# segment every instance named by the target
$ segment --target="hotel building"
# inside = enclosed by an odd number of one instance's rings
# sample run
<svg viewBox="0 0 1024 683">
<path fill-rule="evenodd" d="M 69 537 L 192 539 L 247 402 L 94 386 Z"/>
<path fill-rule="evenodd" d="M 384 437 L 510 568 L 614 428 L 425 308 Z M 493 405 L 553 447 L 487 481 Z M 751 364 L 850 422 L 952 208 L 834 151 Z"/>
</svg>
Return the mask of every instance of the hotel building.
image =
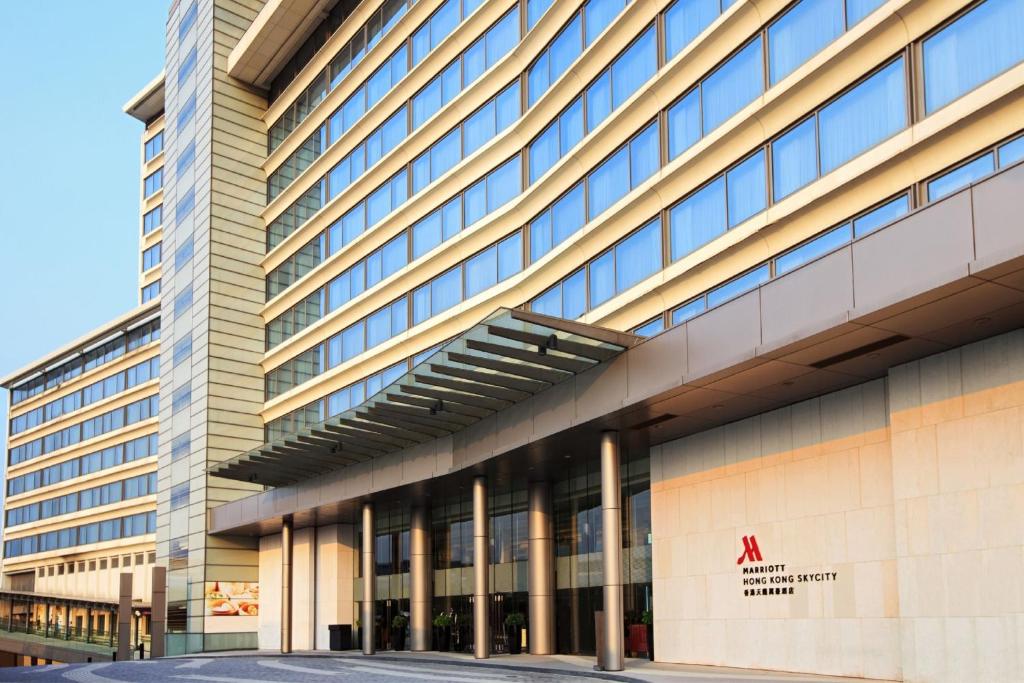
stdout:
<svg viewBox="0 0 1024 683">
<path fill-rule="evenodd" d="M 155 562 L 167 568 L 167 653 L 249 648 L 301 651 L 350 644 L 364 650 L 450 647 L 483 657 L 509 652 L 594 654 L 608 671 L 650 651 L 661 661 L 918 681 L 1018 680 L 1024 676 L 1024 602 L 1014 586 L 1024 567 L 1024 231 L 1024 2 L 1007 0 L 174 0 L 168 16 L 165 71 L 127 106 L 145 125 L 141 301 L 159 308 L 161 335 Z M 5 581 L 17 557 L 5 547 Z M 46 564 L 31 547 L 24 566 Z"/>
</svg>

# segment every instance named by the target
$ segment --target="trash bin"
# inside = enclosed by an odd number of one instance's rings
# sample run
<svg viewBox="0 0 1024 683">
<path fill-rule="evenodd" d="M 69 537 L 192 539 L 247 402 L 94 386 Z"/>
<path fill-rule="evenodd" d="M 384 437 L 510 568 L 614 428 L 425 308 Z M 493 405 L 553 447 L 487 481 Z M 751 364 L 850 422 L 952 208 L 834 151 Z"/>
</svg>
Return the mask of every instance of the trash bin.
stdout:
<svg viewBox="0 0 1024 683">
<path fill-rule="evenodd" d="M 328 626 L 329 632 L 329 645 L 331 651 L 339 651 L 352 649 L 352 626 L 348 624 L 332 624 Z"/>
</svg>

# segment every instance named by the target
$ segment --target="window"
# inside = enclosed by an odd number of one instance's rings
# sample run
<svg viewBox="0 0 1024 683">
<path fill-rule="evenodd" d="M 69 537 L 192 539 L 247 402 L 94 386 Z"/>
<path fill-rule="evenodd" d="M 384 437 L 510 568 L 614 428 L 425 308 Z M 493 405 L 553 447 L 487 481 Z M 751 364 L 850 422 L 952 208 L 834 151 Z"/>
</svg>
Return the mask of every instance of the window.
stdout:
<svg viewBox="0 0 1024 683">
<path fill-rule="evenodd" d="M 198 12 L 197 2 L 193 1 L 185 12 L 180 20 L 178 30 L 178 38 L 180 42 L 183 39 L 193 25 L 195 24 Z"/>
<path fill-rule="evenodd" d="M 190 142 L 179 154 L 175 164 L 176 172 L 179 176 L 191 166 L 195 158 L 195 142 Z"/>
<path fill-rule="evenodd" d="M 170 493 L 170 508 L 172 511 L 187 506 L 189 502 L 189 484 L 186 480 L 186 482 L 172 486 Z"/>
<path fill-rule="evenodd" d="M 654 122 L 616 152 L 588 176 L 589 204 L 588 216 L 592 219 L 607 209 L 630 190 L 636 187 L 660 167 L 658 136 L 658 123 Z"/>
<path fill-rule="evenodd" d="M 702 82 L 701 87 L 702 95 L 703 131 L 705 135 L 715 129 L 762 93 L 764 88 L 762 48 L 760 35 L 749 43 Z"/>
<path fill-rule="evenodd" d="M 190 283 L 184 290 L 175 296 L 173 307 L 174 320 L 178 318 L 189 310 L 193 302 L 193 290 Z"/>
<path fill-rule="evenodd" d="M 585 41 L 587 45 L 593 42 L 625 7 L 626 0 L 589 0 L 585 7 L 586 26 Z"/>
<path fill-rule="evenodd" d="M 431 315 L 436 315 L 449 309 L 459 303 L 462 299 L 462 287 L 461 280 L 463 267 L 459 266 L 436 278 L 430 285 Z"/>
<path fill-rule="evenodd" d="M 652 25 L 621 55 L 614 61 L 611 68 L 612 86 L 612 110 L 616 109 L 657 71 L 656 32 Z"/>
<path fill-rule="evenodd" d="M 930 114 L 1008 69 L 1024 59 L 1024 4 L 1017 0 L 986 0 L 925 41 L 922 46 L 923 60 L 925 111 Z"/>
<path fill-rule="evenodd" d="M 268 300 L 276 296 L 319 264 L 323 258 L 326 244 L 325 235 L 321 234 L 313 239 L 284 261 L 267 276 L 267 296 Z M 361 211 L 358 216 L 362 217 Z"/>
<path fill-rule="evenodd" d="M 176 436 L 172 440 L 171 451 L 172 461 L 176 461 L 188 455 L 190 448 L 190 432 L 186 431 L 185 432 Z"/>
<path fill-rule="evenodd" d="M 633 334 L 644 338 L 653 336 L 665 330 L 664 319 L 660 317 L 639 326 L 633 330 Z"/>
<path fill-rule="evenodd" d="M 847 223 L 836 228 L 790 251 L 776 259 L 776 276 L 782 275 L 802 265 L 834 250 L 850 242 L 852 238 L 851 224 Z"/>
<path fill-rule="evenodd" d="M 625 8 L 626 0 L 588 0 L 582 11 L 577 13 L 559 33 L 531 66 L 527 73 L 527 88 L 528 106 L 532 106 L 552 84 L 556 82 L 581 53 L 584 47 L 592 42 L 614 19 Z"/>
<path fill-rule="evenodd" d="M 158 205 L 153 209 L 143 215 L 143 234 L 146 235 L 162 225 L 162 205 Z"/>
<path fill-rule="evenodd" d="M 160 131 L 150 138 L 144 143 L 144 159 L 147 163 L 163 151 L 163 131 Z"/>
<path fill-rule="evenodd" d="M 1024 135 L 1008 142 L 1002 145 L 998 148 L 999 166 L 1002 168 L 1014 163 L 1024 158 Z"/>
<path fill-rule="evenodd" d="M 845 31 L 843 0 L 801 0 L 768 28 L 768 61 L 770 86 L 776 84 Z"/>
<path fill-rule="evenodd" d="M 846 5 L 847 27 L 851 27 L 860 21 L 883 3 L 885 0 L 846 0 Z"/>
<path fill-rule="evenodd" d="M 179 86 L 184 82 L 193 71 L 195 69 L 197 61 L 197 48 L 193 47 L 185 56 L 178 65 L 178 72 L 177 79 Z"/>
<path fill-rule="evenodd" d="M 707 306 L 711 308 L 717 306 L 754 289 L 768 281 L 770 277 L 770 270 L 768 264 L 764 264 L 747 273 L 736 278 L 708 292 L 707 297 Z"/>
<path fill-rule="evenodd" d="M 662 266 L 661 233 L 661 221 L 656 219 L 620 242 L 614 249 L 616 267 L 615 278 L 616 292 L 621 293 L 660 270 Z"/>
<path fill-rule="evenodd" d="M 679 260 L 725 232 L 726 227 L 725 177 L 719 177 L 694 193 L 671 209 L 669 213 L 671 257 L 672 261 Z"/>
<path fill-rule="evenodd" d="M 826 174 L 868 149 L 878 144 L 904 128 L 907 122 L 904 70 L 904 62 L 901 56 L 822 109 L 818 116 L 821 173 Z"/>
<path fill-rule="evenodd" d="M 141 302 L 146 303 L 160 294 L 161 284 L 160 279 L 140 289 L 141 291 Z"/>
<path fill-rule="evenodd" d="M 497 283 L 497 245 L 487 249 L 468 260 L 465 265 L 465 297 L 469 298 L 489 288 Z"/>
<path fill-rule="evenodd" d="M 535 182 L 563 156 L 579 142 L 583 135 L 583 112 L 582 99 L 578 98 L 532 142 L 529 148 L 530 183 Z"/>
<path fill-rule="evenodd" d="M 775 140 L 772 145 L 773 199 L 778 201 L 817 178 L 818 174 L 818 160 L 815 119 L 812 117 L 799 124 L 787 133 Z"/>
<path fill-rule="evenodd" d="M 191 331 L 187 331 L 187 335 L 175 341 L 172 350 L 172 367 L 176 367 L 189 358 L 192 350 L 192 340 Z"/>
<path fill-rule="evenodd" d="M 765 209 L 767 203 L 766 190 L 765 158 L 763 152 L 759 151 L 731 169 L 726 173 L 728 225 L 732 228 Z"/>
<path fill-rule="evenodd" d="M 154 532 L 156 528 L 156 512 L 148 512 L 75 527 L 65 528 L 58 531 L 43 533 L 4 542 L 4 557 L 15 557 L 42 552 L 62 549 Z M 63 574 L 64 564 L 56 565 L 58 574 Z M 48 576 L 53 576 L 55 567 L 51 565 L 48 569 Z M 130 558 L 123 566 L 130 566 Z"/>
<path fill-rule="evenodd" d="M 700 90 L 695 88 L 674 105 L 670 107 L 667 113 L 668 131 L 668 144 L 669 158 L 673 159 L 701 139 Z"/>
<path fill-rule="evenodd" d="M 144 272 L 160 264 L 161 258 L 161 251 L 162 243 L 158 243 L 142 252 L 142 271 Z"/>
<path fill-rule="evenodd" d="M 413 181 L 412 188 L 415 194 L 432 182 L 436 180 L 489 139 L 512 123 L 520 114 L 519 90 L 518 81 L 512 84 L 433 145 L 430 149 L 419 156 L 412 164 Z"/>
<path fill-rule="evenodd" d="M 159 190 L 163 188 L 163 169 L 161 168 L 155 171 L 144 179 L 144 197 L 149 197 Z"/>
<path fill-rule="evenodd" d="M 629 191 L 629 186 L 627 180 L 629 176 L 629 153 L 628 146 L 623 146 L 588 176 L 589 202 L 588 216 L 592 219 L 601 213 Z"/>
<path fill-rule="evenodd" d="M 172 413 L 177 413 L 188 408 L 191 404 L 191 383 L 175 388 L 172 395 Z"/>
<path fill-rule="evenodd" d="M 194 92 L 182 103 L 177 116 L 177 123 L 179 130 L 189 121 L 195 112 L 196 104 L 196 96 Z"/>
<path fill-rule="evenodd" d="M 552 4 L 553 0 L 527 0 L 527 30 L 530 31 L 540 18 Z"/>
<path fill-rule="evenodd" d="M 994 153 L 990 152 L 955 168 L 932 180 L 927 183 L 927 201 L 935 201 L 954 192 L 991 173 L 995 170 L 995 164 Z"/>
<path fill-rule="evenodd" d="M 192 211 L 195 205 L 195 195 L 194 188 L 190 187 L 182 193 L 175 206 L 175 220 L 180 224 Z"/>
<path fill-rule="evenodd" d="M 677 0 L 665 13 L 664 17 L 665 27 L 665 43 L 666 61 L 670 59 L 677 54 L 690 43 L 713 21 L 719 16 L 721 10 L 720 5 L 720 0 Z"/>
</svg>

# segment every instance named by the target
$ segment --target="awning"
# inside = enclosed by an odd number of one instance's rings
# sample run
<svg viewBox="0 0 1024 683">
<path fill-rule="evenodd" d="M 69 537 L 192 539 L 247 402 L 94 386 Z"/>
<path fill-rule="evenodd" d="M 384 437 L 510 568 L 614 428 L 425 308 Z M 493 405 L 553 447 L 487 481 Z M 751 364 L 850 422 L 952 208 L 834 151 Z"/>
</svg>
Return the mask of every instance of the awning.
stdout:
<svg viewBox="0 0 1024 683">
<path fill-rule="evenodd" d="M 390 385 L 353 408 L 285 438 L 271 442 L 208 469 L 215 476 L 278 487 L 288 485 L 440 437 L 448 436 L 614 357 L 641 341 L 635 335 L 518 310 L 501 309 L 449 342 Z"/>
</svg>

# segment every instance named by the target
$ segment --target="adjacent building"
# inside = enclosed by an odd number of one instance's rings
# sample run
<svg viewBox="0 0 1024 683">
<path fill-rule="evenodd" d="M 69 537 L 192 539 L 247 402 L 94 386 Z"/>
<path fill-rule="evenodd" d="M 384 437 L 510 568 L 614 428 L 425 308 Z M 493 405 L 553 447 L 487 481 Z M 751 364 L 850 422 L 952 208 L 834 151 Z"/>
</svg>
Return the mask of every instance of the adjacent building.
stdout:
<svg viewBox="0 0 1024 683">
<path fill-rule="evenodd" d="M 659 661 L 920 681 L 1015 680 L 1024 676 L 1021 598 L 1012 587 L 1022 568 L 1024 317 L 1024 5 L 1017 0 L 382 0 L 175 0 L 168 15 L 165 71 L 127 106 L 145 124 L 141 301 L 158 306 L 161 334 L 155 562 L 167 568 L 167 653 L 246 648 L 322 651 L 339 635 L 345 647 L 465 650 L 481 657 L 510 652 L 594 654 L 606 670 L 653 651 Z"/>
</svg>

